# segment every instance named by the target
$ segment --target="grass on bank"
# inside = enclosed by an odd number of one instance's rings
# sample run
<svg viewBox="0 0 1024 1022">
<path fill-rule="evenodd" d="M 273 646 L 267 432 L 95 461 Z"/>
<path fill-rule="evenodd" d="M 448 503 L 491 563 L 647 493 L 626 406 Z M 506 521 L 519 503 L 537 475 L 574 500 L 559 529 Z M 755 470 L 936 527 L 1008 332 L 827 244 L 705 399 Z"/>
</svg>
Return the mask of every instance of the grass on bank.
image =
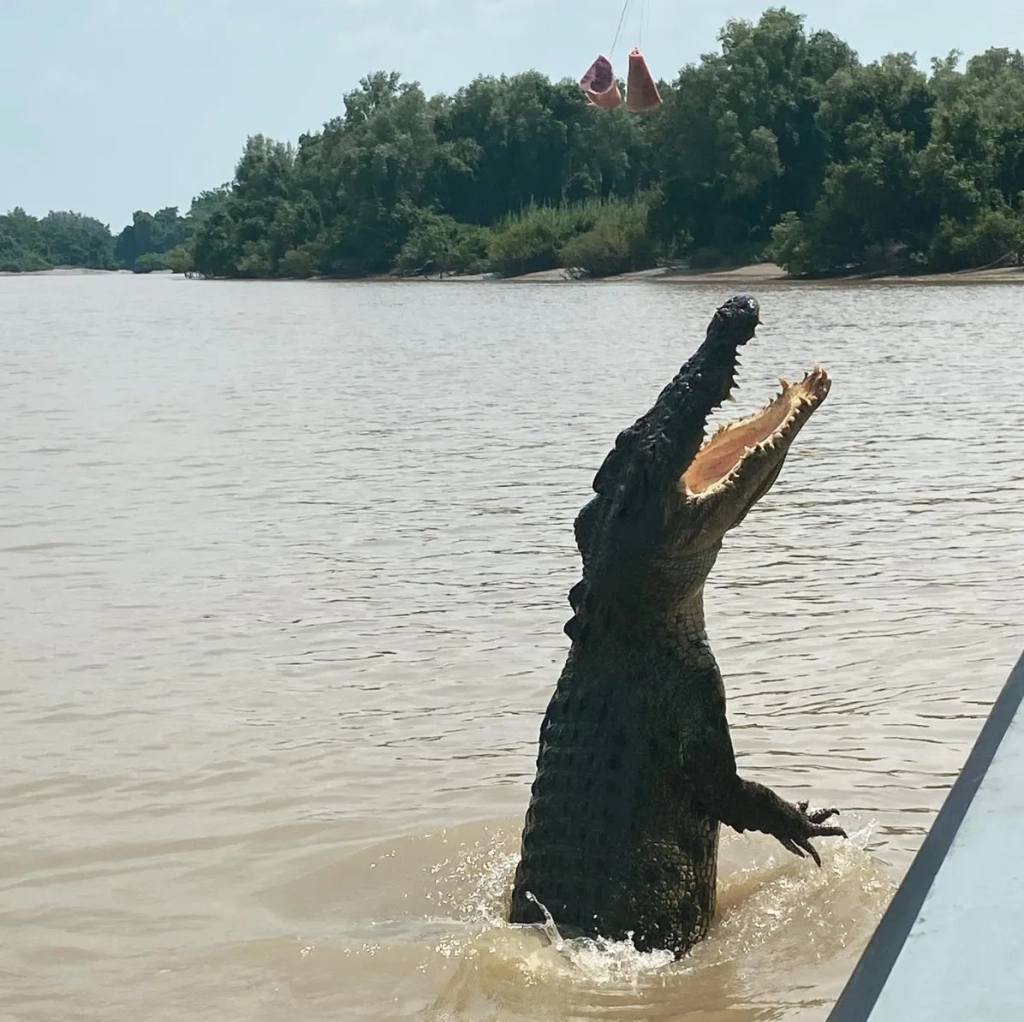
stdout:
<svg viewBox="0 0 1024 1022">
<path fill-rule="evenodd" d="M 490 227 L 462 222 L 430 209 L 407 210 L 408 234 L 394 262 L 394 270 L 401 274 L 443 271 L 448 274 L 481 274 L 491 272 L 506 278 L 559 269 L 594 278 L 604 278 L 655 267 L 662 253 L 648 226 L 650 203 L 647 197 L 593 199 L 566 205 L 531 205 Z M 242 264 L 238 268 L 256 277 L 308 278 L 322 274 L 320 253 L 315 243 L 286 252 L 271 273 L 265 254 L 256 253 L 254 268 Z M 180 273 L 195 269 L 193 244 L 189 243 L 165 253 L 148 253 L 139 258 L 133 269 L 139 274 L 165 269 Z M 692 265 L 715 266 L 731 261 L 717 250 L 690 252 Z M 756 261 L 757 255 L 752 248 L 747 261 Z M 266 264 L 266 272 L 257 271 Z"/>
<path fill-rule="evenodd" d="M 648 201 L 641 197 L 627 199 L 592 200 L 568 206 L 530 206 L 516 215 L 510 215 L 492 229 L 488 251 L 491 269 L 506 277 L 559 268 L 584 271 L 591 277 L 604 277 L 655 266 L 657 249 L 647 230 Z"/>
</svg>

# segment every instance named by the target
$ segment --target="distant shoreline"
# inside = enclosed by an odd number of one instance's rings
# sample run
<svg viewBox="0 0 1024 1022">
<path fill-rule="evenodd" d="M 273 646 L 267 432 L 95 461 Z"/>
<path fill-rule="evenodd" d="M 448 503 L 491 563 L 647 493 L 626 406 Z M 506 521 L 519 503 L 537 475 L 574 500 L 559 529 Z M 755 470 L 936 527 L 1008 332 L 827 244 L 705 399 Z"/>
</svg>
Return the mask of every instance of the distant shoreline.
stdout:
<svg viewBox="0 0 1024 1022">
<path fill-rule="evenodd" d="M 569 277 L 562 268 L 508 278 L 495 278 L 485 274 L 445 277 L 440 281 L 431 277 L 429 283 L 491 282 L 501 284 L 530 283 L 572 284 L 585 283 L 595 284 L 638 281 L 677 285 L 697 285 L 735 282 L 747 285 L 767 286 L 780 285 L 809 285 L 832 286 L 854 284 L 949 284 L 1024 283 L 1024 266 L 913 275 L 893 275 L 859 274 L 815 278 L 789 276 L 781 267 L 771 263 L 759 263 L 724 269 L 697 270 L 693 269 L 659 268 L 594 279 L 584 278 L 579 280 Z M 400 283 L 412 281 L 421 282 L 423 278 L 378 277 L 373 279 L 394 281 Z"/>
<path fill-rule="evenodd" d="M 453 275 L 442 278 L 413 276 L 379 275 L 357 278 L 314 277 L 305 281 L 314 283 L 335 282 L 408 284 L 412 283 L 449 284 L 484 283 L 510 285 L 519 283 L 570 284 L 595 284 L 625 282 L 644 282 L 679 285 L 719 284 L 732 283 L 761 286 L 798 285 L 830 286 L 884 284 L 971 284 L 1024 283 L 1024 266 L 966 270 L 946 273 L 930 273 L 915 275 L 888 275 L 866 274 L 809 278 L 789 276 L 781 267 L 771 263 L 759 263 L 724 269 L 657 268 L 594 279 L 570 277 L 563 268 L 504 278 L 488 274 Z M 50 269 L 19 272 L 0 271 L 0 277 L 75 276 L 95 275 L 172 276 L 170 270 L 154 271 L 148 274 L 137 274 L 130 270 L 103 270 L 73 267 L 55 267 Z M 258 281 L 277 283 L 291 278 L 256 279 L 252 278 L 224 278 L 252 283 Z"/>
<path fill-rule="evenodd" d="M 51 267 L 39 270 L 11 271 L 0 271 L 0 277 L 25 277 L 48 276 L 72 276 L 95 275 L 132 274 L 131 270 L 118 269 L 110 270 L 85 267 Z"/>
</svg>

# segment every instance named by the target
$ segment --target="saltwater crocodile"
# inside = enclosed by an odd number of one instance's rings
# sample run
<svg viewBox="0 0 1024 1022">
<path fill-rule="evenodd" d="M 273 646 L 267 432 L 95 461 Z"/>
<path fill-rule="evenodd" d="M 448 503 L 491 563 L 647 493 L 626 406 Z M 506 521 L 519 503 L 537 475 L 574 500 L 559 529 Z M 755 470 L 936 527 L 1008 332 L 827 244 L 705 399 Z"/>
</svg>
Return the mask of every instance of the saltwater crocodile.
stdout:
<svg viewBox="0 0 1024 1022">
<path fill-rule="evenodd" d="M 719 824 L 774 835 L 789 852 L 821 861 L 809 838 L 846 835 L 841 827 L 824 823 L 837 809 L 808 810 L 808 803 L 790 804 L 765 786 L 739 777 L 727 721 L 724 684 L 705 631 L 703 590 L 726 533 L 740 522 L 776 480 L 794 438 L 829 392 L 830 376 L 817 365 L 798 382 L 780 380 L 781 392 L 761 410 L 704 438 L 708 415 L 733 394 L 741 347 L 753 337 L 760 318 L 756 298 L 739 294 L 715 311 L 704 341 L 643 417 L 619 436 L 592 483 L 596 494 L 575 519 L 575 537 L 582 559 L 582 579 L 568 593 L 573 615 L 565 627 L 572 645 L 541 727 L 537 768 L 508 915 L 512 923 L 543 922 L 546 910 L 563 935 L 631 939 L 639 950 L 667 949 L 681 956 L 706 935 L 714 913 Z"/>
</svg>

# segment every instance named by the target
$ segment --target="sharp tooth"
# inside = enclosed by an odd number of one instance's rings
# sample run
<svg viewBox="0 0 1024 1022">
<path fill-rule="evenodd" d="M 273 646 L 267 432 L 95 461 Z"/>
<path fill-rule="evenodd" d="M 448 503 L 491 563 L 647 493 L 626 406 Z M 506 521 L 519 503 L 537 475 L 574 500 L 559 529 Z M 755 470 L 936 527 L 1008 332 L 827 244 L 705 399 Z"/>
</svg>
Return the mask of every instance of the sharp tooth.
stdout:
<svg viewBox="0 0 1024 1022">
<path fill-rule="evenodd" d="M 737 401 L 736 400 L 735 396 L 731 393 L 729 393 L 726 398 L 726 400 L 734 403 Z"/>
<path fill-rule="evenodd" d="M 782 387 L 783 391 L 790 389 L 791 383 L 785 378 L 780 376 L 779 381 Z"/>
</svg>

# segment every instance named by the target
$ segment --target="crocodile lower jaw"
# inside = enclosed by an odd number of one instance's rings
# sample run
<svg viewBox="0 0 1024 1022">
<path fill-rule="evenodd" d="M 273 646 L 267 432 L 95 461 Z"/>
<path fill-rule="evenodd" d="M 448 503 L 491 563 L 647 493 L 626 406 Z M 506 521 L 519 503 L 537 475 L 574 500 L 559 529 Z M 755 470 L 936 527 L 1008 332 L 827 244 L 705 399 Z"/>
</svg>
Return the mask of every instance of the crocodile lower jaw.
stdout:
<svg viewBox="0 0 1024 1022">
<path fill-rule="evenodd" d="M 823 401 L 831 385 L 828 372 L 816 365 L 802 380 L 792 383 L 780 378 L 781 391 L 761 409 L 744 418 L 723 424 L 712 436 L 706 439 L 681 479 L 684 492 L 692 498 L 708 498 L 728 488 L 742 473 L 746 462 L 773 451 L 784 453 L 797 429 Z"/>
</svg>

